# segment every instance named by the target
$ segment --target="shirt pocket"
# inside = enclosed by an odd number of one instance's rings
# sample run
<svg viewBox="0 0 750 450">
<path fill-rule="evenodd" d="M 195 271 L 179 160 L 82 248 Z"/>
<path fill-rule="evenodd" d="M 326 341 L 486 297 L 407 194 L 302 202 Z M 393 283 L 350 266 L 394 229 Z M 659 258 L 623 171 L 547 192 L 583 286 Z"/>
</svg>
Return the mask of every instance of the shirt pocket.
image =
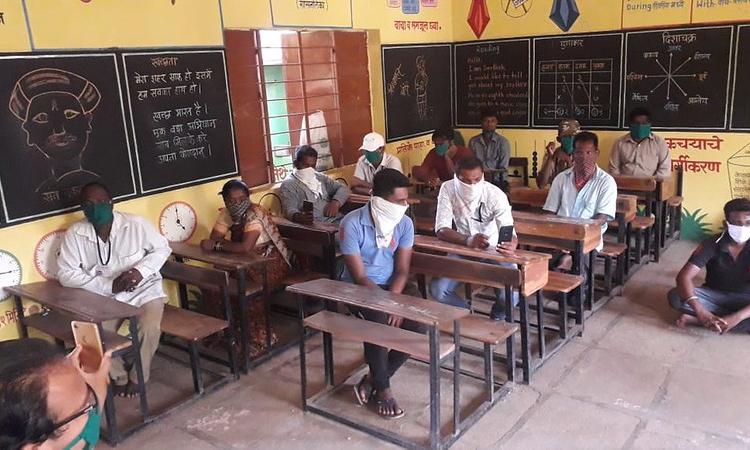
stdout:
<svg viewBox="0 0 750 450">
<path fill-rule="evenodd" d="M 145 255 L 145 250 L 141 248 L 137 248 L 135 249 L 128 249 L 128 251 L 125 251 L 123 256 L 118 257 L 118 265 L 125 270 L 129 269 L 135 266 Z"/>
</svg>

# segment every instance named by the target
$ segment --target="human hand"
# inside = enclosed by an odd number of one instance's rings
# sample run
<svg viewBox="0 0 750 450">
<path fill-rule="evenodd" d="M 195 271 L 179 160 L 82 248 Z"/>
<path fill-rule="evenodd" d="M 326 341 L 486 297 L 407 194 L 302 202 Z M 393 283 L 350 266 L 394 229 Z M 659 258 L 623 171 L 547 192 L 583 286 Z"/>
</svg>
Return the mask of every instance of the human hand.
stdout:
<svg viewBox="0 0 750 450">
<path fill-rule="evenodd" d="M 506 256 L 510 256 L 514 255 L 517 248 L 518 242 L 515 237 L 509 242 L 499 243 L 496 248 L 496 251 L 501 254 Z"/>
<path fill-rule="evenodd" d="M 486 249 L 489 245 L 488 236 L 478 233 L 469 237 L 466 241 L 466 246 L 470 248 L 481 249 Z"/>
<path fill-rule="evenodd" d="M 554 142 L 549 142 L 546 147 L 546 153 L 548 157 L 552 157 L 556 148 L 556 146 Z"/>
<path fill-rule="evenodd" d="M 338 215 L 340 207 L 341 206 L 338 200 L 333 200 L 329 202 L 328 203 L 324 209 L 324 215 L 327 217 L 335 217 Z"/>
<path fill-rule="evenodd" d="M 201 248 L 205 251 L 211 251 L 213 250 L 215 245 L 215 241 L 211 239 L 203 239 L 200 244 Z"/>
<path fill-rule="evenodd" d="M 111 362 L 113 350 L 108 350 L 103 356 L 98 369 L 92 372 L 86 372 L 81 363 L 80 356 L 82 348 L 79 344 L 67 357 L 79 372 L 86 382 L 95 392 L 100 408 L 103 408 L 107 393 L 107 388 L 110 380 L 109 373 L 111 366 Z"/>
<path fill-rule="evenodd" d="M 389 315 L 388 318 L 388 325 L 393 327 L 400 328 L 403 321 L 402 317 L 395 316 L 393 315 Z"/>
</svg>

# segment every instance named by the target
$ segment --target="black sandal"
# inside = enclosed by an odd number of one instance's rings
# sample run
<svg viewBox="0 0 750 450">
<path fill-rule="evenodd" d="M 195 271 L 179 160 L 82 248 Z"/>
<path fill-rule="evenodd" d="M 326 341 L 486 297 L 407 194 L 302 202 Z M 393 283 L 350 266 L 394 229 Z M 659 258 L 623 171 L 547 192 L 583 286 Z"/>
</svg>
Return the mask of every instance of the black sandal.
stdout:
<svg viewBox="0 0 750 450">
<path fill-rule="evenodd" d="M 359 404 L 362 406 L 366 405 L 369 401 L 373 394 L 373 390 L 372 386 L 369 382 L 368 375 L 364 375 L 360 381 L 354 385 L 355 396 Z M 365 386 L 367 383 L 367 394 L 363 398 L 362 391 Z"/>
<path fill-rule="evenodd" d="M 404 417 L 405 413 L 403 409 L 398 406 L 394 398 L 387 398 L 389 399 L 376 400 L 375 406 L 377 414 L 381 417 L 386 419 L 393 420 L 398 419 Z M 392 415 L 390 414 L 384 414 L 379 411 L 381 411 L 380 406 L 385 406 L 392 410 L 398 408 L 399 411 Z"/>
<path fill-rule="evenodd" d="M 113 392 L 113 396 L 117 397 L 126 398 L 127 396 L 129 383 L 127 383 L 123 385 L 114 385 L 112 386 Z"/>
<path fill-rule="evenodd" d="M 140 393 L 140 389 L 138 384 L 136 383 L 129 382 L 126 386 L 125 391 L 125 395 L 124 396 L 128 398 L 132 398 L 137 397 Z"/>
</svg>

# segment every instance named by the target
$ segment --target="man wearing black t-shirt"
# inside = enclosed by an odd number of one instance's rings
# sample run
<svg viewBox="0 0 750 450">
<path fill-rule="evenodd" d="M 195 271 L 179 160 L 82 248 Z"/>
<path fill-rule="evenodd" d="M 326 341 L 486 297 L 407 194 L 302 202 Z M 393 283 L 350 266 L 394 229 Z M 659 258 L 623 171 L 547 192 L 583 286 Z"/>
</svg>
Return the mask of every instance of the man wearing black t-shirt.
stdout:
<svg viewBox="0 0 750 450">
<path fill-rule="evenodd" d="M 677 276 L 677 287 L 669 292 L 668 296 L 670 304 L 673 308 L 683 313 L 677 322 L 677 326 L 700 325 L 723 334 L 731 330 L 738 332 L 750 332 L 750 244 L 746 244 L 750 238 L 750 199 L 738 198 L 728 202 L 724 207 L 726 231 L 717 237 L 704 241 L 694 252 Z M 706 281 L 702 287 L 694 287 L 694 280 L 704 266 L 706 270 Z"/>
</svg>

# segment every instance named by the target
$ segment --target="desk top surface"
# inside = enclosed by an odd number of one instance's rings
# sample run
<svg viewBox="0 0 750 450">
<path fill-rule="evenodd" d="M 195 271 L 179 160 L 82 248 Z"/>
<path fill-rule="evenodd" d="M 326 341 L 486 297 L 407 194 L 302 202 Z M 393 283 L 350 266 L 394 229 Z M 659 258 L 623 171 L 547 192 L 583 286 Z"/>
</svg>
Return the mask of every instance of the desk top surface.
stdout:
<svg viewBox="0 0 750 450">
<path fill-rule="evenodd" d="M 414 245 L 419 248 L 430 250 L 442 251 L 463 256 L 474 257 L 480 259 L 486 259 L 503 262 L 518 264 L 522 271 L 524 266 L 541 261 L 545 261 L 551 258 L 549 254 L 518 250 L 511 256 L 503 255 L 497 252 L 494 248 L 490 248 L 482 250 L 443 241 L 434 236 L 416 235 Z"/>
<path fill-rule="evenodd" d="M 401 294 L 396 294 L 383 289 L 377 289 L 329 279 L 319 279 L 289 286 L 286 291 L 298 294 L 311 296 L 375 310 L 428 325 L 437 325 L 454 321 L 470 314 L 470 310 L 442 304 L 438 302 Z"/>
<path fill-rule="evenodd" d="M 339 230 L 339 226 L 336 224 L 319 221 L 314 221 L 311 225 L 307 225 L 294 222 L 282 217 L 273 216 L 274 223 L 278 226 L 294 227 L 318 232 L 325 232 L 329 234 L 336 234 Z"/>
<path fill-rule="evenodd" d="M 44 281 L 3 288 L 8 292 L 36 302 L 56 311 L 62 312 L 81 320 L 97 323 L 110 320 L 127 318 L 136 314 L 138 308 L 108 297 L 102 296 L 82 289 L 65 287 L 56 281 Z"/>
<path fill-rule="evenodd" d="M 170 242 L 170 246 L 174 255 L 219 266 L 231 268 L 236 270 L 243 269 L 257 265 L 266 263 L 265 259 L 253 254 L 241 254 L 224 252 L 208 251 L 204 250 L 198 245 L 181 242 Z"/>
</svg>

